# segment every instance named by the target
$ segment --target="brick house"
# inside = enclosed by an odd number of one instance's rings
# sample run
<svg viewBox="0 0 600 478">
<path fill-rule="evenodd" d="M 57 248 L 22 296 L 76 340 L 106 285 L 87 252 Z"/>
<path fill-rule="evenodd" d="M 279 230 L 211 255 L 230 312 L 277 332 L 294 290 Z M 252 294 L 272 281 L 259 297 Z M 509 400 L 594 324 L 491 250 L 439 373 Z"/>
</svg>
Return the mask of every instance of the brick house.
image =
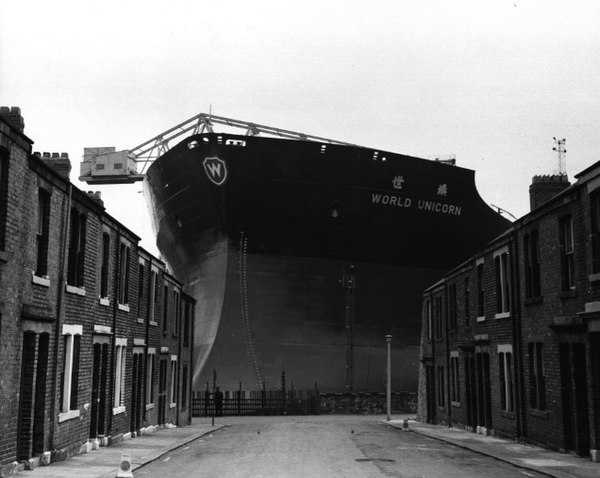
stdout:
<svg viewBox="0 0 600 478">
<path fill-rule="evenodd" d="M 70 161 L 65 153 L 32 154 L 32 141 L 23 134 L 23 121 L 18 108 L 0 109 L 0 364 L 0 476 L 11 475 L 24 463 L 27 467 L 62 459 L 73 454 L 140 434 L 152 427 L 163 424 L 185 425 L 191 421 L 190 393 L 192 355 L 193 299 L 185 294 L 181 284 L 166 271 L 163 263 L 139 246 L 139 237 L 105 212 L 99 193 L 84 193 L 69 182 Z M 158 402 L 162 386 L 172 388 L 169 414 L 160 416 Z M 168 314 L 163 314 L 163 299 L 167 283 L 169 294 L 178 298 Z M 160 372 L 165 347 L 169 350 L 164 373 Z M 163 327 L 176 332 L 164 336 Z"/>
<path fill-rule="evenodd" d="M 530 188 L 532 211 L 514 222 L 509 229 L 468 260 L 451 271 L 424 292 L 418 414 L 421 421 L 465 428 L 475 432 L 512 438 L 600 460 L 600 291 L 600 161 L 578 174 L 572 186 L 565 176 L 536 176 Z"/>
</svg>

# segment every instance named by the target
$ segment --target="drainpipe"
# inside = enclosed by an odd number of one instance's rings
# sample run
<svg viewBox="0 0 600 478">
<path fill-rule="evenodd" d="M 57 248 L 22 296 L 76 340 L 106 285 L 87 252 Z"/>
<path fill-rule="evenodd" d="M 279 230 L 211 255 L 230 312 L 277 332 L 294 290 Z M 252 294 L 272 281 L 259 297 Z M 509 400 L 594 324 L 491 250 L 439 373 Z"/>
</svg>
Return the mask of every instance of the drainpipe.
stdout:
<svg viewBox="0 0 600 478">
<path fill-rule="evenodd" d="M 511 263 L 511 269 L 513 280 L 512 297 L 512 314 L 513 342 L 514 364 L 513 362 L 515 387 L 514 394 L 516 411 L 517 439 L 526 436 L 526 406 L 524 402 L 524 380 L 522 350 L 522 327 L 520 283 L 519 264 L 519 252 L 517 232 L 513 225 L 513 231 L 509 239 Z"/>
<path fill-rule="evenodd" d="M 451 392 L 450 367 L 450 339 L 449 316 L 448 312 L 449 308 L 448 301 L 448 284 L 447 280 L 444 280 L 444 290 L 445 310 L 446 314 L 445 321 L 445 331 L 446 353 L 446 368 L 447 372 L 446 377 L 446 388 L 447 392 L 446 397 L 447 410 L 448 422 L 448 427 L 452 426 Z"/>
<path fill-rule="evenodd" d="M 67 257 L 67 251 L 68 235 L 70 228 L 70 213 L 72 198 L 72 185 L 69 181 L 68 187 L 66 207 L 66 211 L 63 215 L 64 219 L 61 241 L 61 250 L 59 258 L 59 269 L 57 289 L 56 316 L 54 357 L 52 399 L 52 425 L 50 429 L 50 449 L 54 449 L 54 444 L 55 430 L 57 426 L 57 403 L 59 355 L 59 351 L 61 331 L 61 317 L 63 309 L 64 291 L 66 283 Z"/>
<path fill-rule="evenodd" d="M 107 435 L 112 435 L 113 414 L 115 391 L 115 381 L 116 365 L 115 360 L 116 350 L 117 320 L 119 296 L 121 271 L 120 272 L 121 262 L 121 234 L 120 229 L 117 229 L 117 238 L 116 243 L 117 247 L 116 258 L 116 262 L 117 266 L 116 271 L 116 280 L 114 281 L 113 304 L 113 308 L 112 339 L 111 344 L 112 348 L 111 352 L 110 381 L 110 394 L 109 415 L 109 421 L 107 429 Z"/>
<path fill-rule="evenodd" d="M 182 340 L 181 313 L 183 297 L 183 293 L 182 289 L 179 289 L 179 302 L 176 306 L 176 315 L 175 319 L 177 323 L 178 339 L 178 346 L 177 377 L 176 388 L 176 400 L 177 420 L 176 425 L 180 427 L 181 398 L 180 389 L 182 369 L 182 363 L 183 359 L 182 354 Z"/>
</svg>

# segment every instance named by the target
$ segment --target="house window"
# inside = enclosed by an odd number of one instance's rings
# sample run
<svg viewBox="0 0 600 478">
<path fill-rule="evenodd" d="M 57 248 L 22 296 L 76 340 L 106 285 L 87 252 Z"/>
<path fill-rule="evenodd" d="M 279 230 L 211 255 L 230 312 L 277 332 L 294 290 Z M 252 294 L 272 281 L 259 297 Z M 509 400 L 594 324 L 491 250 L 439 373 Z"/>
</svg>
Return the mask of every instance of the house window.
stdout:
<svg viewBox="0 0 600 478">
<path fill-rule="evenodd" d="M 505 250 L 495 254 L 494 259 L 495 263 L 496 285 L 496 317 L 506 316 L 510 310 L 510 294 L 509 271 L 508 252 Z"/>
<path fill-rule="evenodd" d="M 138 317 L 142 317 L 142 313 L 143 289 L 145 271 L 145 267 L 144 263 L 140 262 L 139 264 L 138 277 L 138 292 L 137 309 Z"/>
<path fill-rule="evenodd" d="M 575 289 L 575 260 L 574 253 L 572 220 L 571 216 L 566 216 L 560 219 L 560 245 L 561 267 L 561 284 L 563 290 L 570 290 Z"/>
<path fill-rule="evenodd" d="M 450 284 L 448 291 L 449 296 L 448 299 L 448 305 L 449 325 L 450 329 L 457 329 L 457 291 L 456 284 Z"/>
<path fill-rule="evenodd" d="M 455 351 L 450 353 L 450 388 L 451 401 L 456 403 L 460 402 L 460 392 L 459 369 L 459 355 L 457 351 Z"/>
<path fill-rule="evenodd" d="M 443 330 L 442 297 L 438 296 L 435 300 L 435 328 L 436 338 L 442 338 L 444 335 Z"/>
<path fill-rule="evenodd" d="M 180 309 L 180 293 L 174 289 L 173 293 L 174 321 L 174 329 L 173 333 L 174 335 L 178 335 L 179 331 Z"/>
<path fill-rule="evenodd" d="M 129 274 L 130 252 L 130 248 L 126 243 L 121 243 L 120 248 L 120 255 L 119 278 L 119 304 L 128 304 L 129 284 Z"/>
<path fill-rule="evenodd" d="M 170 392 L 169 396 L 170 400 L 170 403 L 173 407 L 176 403 L 177 399 L 176 390 L 177 392 L 177 356 L 173 355 L 171 357 L 171 377 Z"/>
<path fill-rule="evenodd" d="M 525 297 L 528 298 L 538 297 L 541 295 L 540 276 L 539 249 L 539 245 L 538 230 L 532 230 L 524 235 L 524 257 L 525 279 Z"/>
<path fill-rule="evenodd" d="M 8 192 L 8 169 L 9 159 L 8 154 L 4 148 L 0 148 L 0 153 L 0 250 L 5 250 L 5 236 L 7 212 Z"/>
<path fill-rule="evenodd" d="M 101 270 L 100 293 L 100 298 L 108 298 L 109 284 L 109 274 L 110 252 L 110 235 L 107 233 L 103 233 L 102 240 L 102 257 Z"/>
<path fill-rule="evenodd" d="M 530 406 L 535 409 L 542 410 L 546 410 L 545 377 L 543 355 L 543 343 L 538 342 L 536 343 L 529 343 L 529 365 L 530 387 Z"/>
<path fill-rule="evenodd" d="M 184 306 L 184 318 L 183 341 L 183 347 L 189 347 L 189 336 L 190 332 L 191 314 L 191 303 L 187 301 L 184 301 L 185 305 Z"/>
<path fill-rule="evenodd" d="M 68 257 L 67 284 L 77 287 L 83 287 L 84 283 L 84 269 L 85 247 L 86 223 L 86 216 L 80 213 L 74 207 L 71 211 L 71 222 L 70 239 Z"/>
<path fill-rule="evenodd" d="M 37 247 L 37 258 L 35 275 L 39 277 L 47 276 L 48 272 L 48 256 L 49 234 L 50 210 L 50 195 L 45 189 L 39 189 L 38 194 L 38 207 L 36 243 Z"/>
<path fill-rule="evenodd" d="M 500 391 L 501 408 L 503 411 L 512 412 L 514 411 L 514 393 L 512 345 L 498 345 Z"/>
<path fill-rule="evenodd" d="M 168 328 L 169 302 L 168 286 L 165 283 L 163 291 L 163 316 L 162 327 L 163 333 L 167 333 Z"/>
<path fill-rule="evenodd" d="M 592 254 L 592 273 L 600 273 L 600 190 L 597 190 L 590 194 L 591 208 L 591 232 Z"/>
<path fill-rule="evenodd" d="M 148 316 L 149 322 L 154 322 L 155 310 L 155 304 L 158 299 L 157 288 L 157 272 L 151 268 L 150 278 L 149 291 L 150 292 L 148 302 Z"/>
<path fill-rule="evenodd" d="M 83 327 L 80 325 L 63 325 L 63 358 L 61 380 L 61 413 L 66 413 L 77 410 L 78 404 L 78 386 L 80 353 L 80 344 Z"/>
<path fill-rule="evenodd" d="M 154 404 L 154 384 L 155 358 L 155 349 L 151 348 L 148 351 L 147 359 L 146 382 L 146 402 L 148 406 Z"/>
<path fill-rule="evenodd" d="M 431 340 L 433 336 L 433 317 L 432 304 L 431 300 L 427 300 L 426 304 L 427 324 L 427 340 Z"/>
<path fill-rule="evenodd" d="M 464 280 L 464 306 L 465 324 L 466 328 L 471 326 L 470 319 L 470 280 L 467 276 Z"/>
<path fill-rule="evenodd" d="M 445 403 L 445 393 L 444 370 L 444 366 L 437 366 L 437 395 L 438 401 L 437 403 L 439 407 L 444 407 Z"/>
<path fill-rule="evenodd" d="M 115 376 L 114 399 L 114 408 L 113 413 L 119 413 L 124 411 L 125 397 L 124 398 L 125 381 L 126 359 L 125 351 L 127 343 L 127 339 L 116 339 L 116 354 Z"/>
<path fill-rule="evenodd" d="M 476 270 L 477 277 L 478 301 L 478 320 L 484 320 L 485 316 L 485 299 L 484 276 L 483 274 L 484 270 L 484 266 L 483 262 L 478 262 Z"/>
</svg>

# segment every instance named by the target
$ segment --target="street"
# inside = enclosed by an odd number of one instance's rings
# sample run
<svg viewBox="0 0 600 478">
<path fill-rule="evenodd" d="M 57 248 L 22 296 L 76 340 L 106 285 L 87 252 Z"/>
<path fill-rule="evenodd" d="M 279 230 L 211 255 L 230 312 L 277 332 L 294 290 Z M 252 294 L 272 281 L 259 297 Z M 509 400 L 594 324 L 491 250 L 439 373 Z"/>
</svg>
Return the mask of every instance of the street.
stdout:
<svg viewBox="0 0 600 478">
<path fill-rule="evenodd" d="M 411 432 L 406 432 L 389 426 L 374 416 L 335 416 L 270 417 L 258 418 L 226 417 L 217 418 L 217 423 L 226 427 L 189 443 L 136 470 L 134 477 L 185 477 L 192 476 L 228 478 L 233 477 L 380 477 L 385 476 L 414 478 L 419 477 L 457 477 L 497 478 L 546 476 L 528 470 L 524 470 L 471 451 Z"/>
</svg>

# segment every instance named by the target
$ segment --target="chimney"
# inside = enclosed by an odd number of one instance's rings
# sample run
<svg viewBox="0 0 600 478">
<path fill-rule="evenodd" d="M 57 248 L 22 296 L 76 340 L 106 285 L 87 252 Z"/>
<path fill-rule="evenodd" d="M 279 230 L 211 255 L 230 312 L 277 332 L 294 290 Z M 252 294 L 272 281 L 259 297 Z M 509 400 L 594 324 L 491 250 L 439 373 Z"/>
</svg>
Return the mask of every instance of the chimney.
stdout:
<svg viewBox="0 0 600 478">
<path fill-rule="evenodd" d="M 24 120 L 21 114 L 21 111 L 19 107 L 14 107 L 0 106 L 0 117 L 10 124 L 18 131 L 22 134 L 24 131 Z"/>
<path fill-rule="evenodd" d="M 529 189 L 530 197 L 530 208 L 532 211 L 540 206 L 570 186 L 570 183 L 566 174 L 557 174 L 555 175 L 548 175 L 534 176 Z"/>
<path fill-rule="evenodd" d="M 99 191 L 94 192 L 92 191 L 87 191 L 87 193 L 88 197 L 101 206 L 104 207 L 104 203 L 102 199 L 101 198 L 101 192 Z"/>
<path fill-rule="evenodd" d="M 48 152 L 44 152 L 40 154 L 39 152 L 35 152 L 34 155 L 41 159 L 43 163 L 52 169 L 62 177 L 67 180 L 70 178 L 71 164 L 68 153 Z"/>
</svg>

